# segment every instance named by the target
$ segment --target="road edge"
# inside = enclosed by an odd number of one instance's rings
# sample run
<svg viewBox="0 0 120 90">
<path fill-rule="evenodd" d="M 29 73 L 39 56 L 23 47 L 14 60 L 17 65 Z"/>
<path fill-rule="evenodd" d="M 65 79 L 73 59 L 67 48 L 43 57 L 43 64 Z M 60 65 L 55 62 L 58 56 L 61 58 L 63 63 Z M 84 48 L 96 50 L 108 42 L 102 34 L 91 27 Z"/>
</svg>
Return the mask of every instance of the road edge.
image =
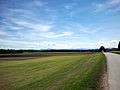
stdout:
<svg viewBox="0 0 120 90">
<path fill-rule="evenodd" d="M 105 64 L 104 64 L 102 73 L 101 77 L 100 90 L 109 90 L 108 77 L 108 71 L 107 58 L 104 52 L 103 54 L 105 58 Z"/>
</svg>

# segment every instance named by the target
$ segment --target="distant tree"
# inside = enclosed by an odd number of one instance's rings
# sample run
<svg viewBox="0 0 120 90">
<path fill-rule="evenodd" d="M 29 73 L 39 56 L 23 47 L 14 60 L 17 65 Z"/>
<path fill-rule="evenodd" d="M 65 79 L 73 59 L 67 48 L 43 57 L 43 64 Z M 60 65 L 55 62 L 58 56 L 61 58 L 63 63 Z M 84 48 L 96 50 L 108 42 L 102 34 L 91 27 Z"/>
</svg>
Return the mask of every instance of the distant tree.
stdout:
<svg viewBox="0 0 120 90">
<path fill-rule="evenodd" d="M 0 49 L 0 54 L 10 54 L 19 53 L 23 53 L 24 51 L 25 50 L 21 50 L 9 49 Z"/>
<path fill-rule="evenodd" d="M 99 49 L 100 52 L 104 51 L 105 53 L 106 50 L 104 46 L 101 46 Z"/>
<path fill-rule="evenodd" d="M 23 53 L 25 51 L 21 50 L 16 50 L 16 53 Z"/>
<path fill-rule="evenodd" d="M 118 49 L 119 51 L 120 49 L 120 42 L 119 40 Z"/>
</svg>

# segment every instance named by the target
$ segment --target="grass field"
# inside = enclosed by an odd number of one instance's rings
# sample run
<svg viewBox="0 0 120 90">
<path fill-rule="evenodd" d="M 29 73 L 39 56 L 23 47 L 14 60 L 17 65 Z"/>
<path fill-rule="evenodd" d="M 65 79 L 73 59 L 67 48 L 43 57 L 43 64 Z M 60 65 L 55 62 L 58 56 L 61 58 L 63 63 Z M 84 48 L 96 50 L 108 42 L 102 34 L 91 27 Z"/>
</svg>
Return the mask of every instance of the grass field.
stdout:
<svg viewBox="0 0 120 90">
<path fill-rule="evenodd" d="M 93 54 L 89 53 L 85 54 L 68 54 L 66 55 L 64 54 L 56 56 L 56 55 L 45 57 L 40 57 L 32 59 L 23 60 L 19 60 L 19 57 L 16 58 L 16 60 L 9 60 L 11 61 L 5 60 L 0 60 L 0 90 L 98 90 L 99 88 L 99 82 L 102 71 L 103 66 L 105 62 L 105 58 L 103 54 L 101 53 L 97 53 Z"/>
<path fill-rule="evenodd" d="M 110 51 L 113 53 L 120 54 L 120 51 Z"/>
</svg>

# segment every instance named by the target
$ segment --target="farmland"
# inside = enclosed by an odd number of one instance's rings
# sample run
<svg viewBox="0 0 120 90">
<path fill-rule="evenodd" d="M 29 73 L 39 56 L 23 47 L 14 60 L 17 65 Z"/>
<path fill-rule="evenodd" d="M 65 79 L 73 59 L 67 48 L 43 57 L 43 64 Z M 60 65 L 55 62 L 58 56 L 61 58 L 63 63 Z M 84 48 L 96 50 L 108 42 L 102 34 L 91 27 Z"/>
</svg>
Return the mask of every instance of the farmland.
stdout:
<svg viewBox="0 0 120 90">
<path fill-rule="evenodd" d="M 38 53 L 33 59 L 33 55 L 32 58 L 28 58 L 30 57 L 29 54 L 25 57 L 25 55 L 20 56 L 16 56 L 12 57 L 12 55 L 8 56 L 3 55 L 3 56 L 0 57 L 0 90 L 98 90 L 100 86 L 100 79 L 102 72 L 103 67 L 105 63 L 105 58 L 103 54 L 101 53 L 51 53 L 42 53 L 42 56 L 40 52 L 40 56 Z M 10 61 L 9 59 L 10 57 Z"/>
</svg>

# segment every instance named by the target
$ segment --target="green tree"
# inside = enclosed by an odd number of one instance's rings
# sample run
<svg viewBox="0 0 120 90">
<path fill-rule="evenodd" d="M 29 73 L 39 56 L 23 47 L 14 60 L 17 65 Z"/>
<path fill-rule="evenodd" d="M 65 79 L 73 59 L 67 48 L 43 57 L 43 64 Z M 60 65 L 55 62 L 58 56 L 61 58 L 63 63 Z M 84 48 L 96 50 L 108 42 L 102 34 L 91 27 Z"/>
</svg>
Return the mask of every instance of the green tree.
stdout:
<svg viewBox="0 0 120 90">
<path fill-rule="evenodd" d="M 120 49 L 120 42 L 119 40 L 118 49 L 119 51 Z"/>
<path fill-rule="evenodd" d="M 105 52 L 106 51 L 104 46 L 101 46 L 99 49 L 100 52 L 104 51 Z"/>
</svg>

